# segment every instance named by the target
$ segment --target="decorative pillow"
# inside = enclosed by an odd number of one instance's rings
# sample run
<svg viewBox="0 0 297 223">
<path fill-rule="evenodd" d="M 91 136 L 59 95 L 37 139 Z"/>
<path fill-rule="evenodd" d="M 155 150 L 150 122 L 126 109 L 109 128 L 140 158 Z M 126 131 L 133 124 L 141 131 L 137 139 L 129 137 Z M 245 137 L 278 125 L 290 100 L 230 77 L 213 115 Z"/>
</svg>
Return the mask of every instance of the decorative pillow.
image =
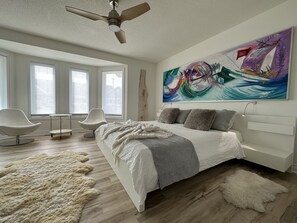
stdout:
<svg viewBox="0 0 297 223">
<path fill-rule="evenodd" d="M 232 126 L 233 125 L 236 113 L 236 111 L 231 110 L 227 110 L 226 109 L 222 110 L 217 110 L 216 112 L 216 116 L 211 128 L 214 129 L 222 131 L 228 131 Z"/>
<path fill-rule="evenodd" d="M 180 110 L 179 114 L 176 120 L 176 123 L 184 124 L 184 123 L 186 120 L 188 116 L 191 111 L 190 109 L 188 110 Z"/>
<path fill-rule="evenodd" d="M 214 110 L 200 109 L 193 109 L 188 116 L 184 124 L 184 126 L 188 128 L 201 130 L 206 131 L 208 131 L 211 127 L 215 118 L 216 114 L 216 111 Z"/>
<path fill-rule="evenodd" d="M 179 116 L 179 110 L 180 112 L 179 108 L 165 108 L 161 113 L 159 117 L 158 121 L 163 123 L 172 124 L 176 121 L 178 114 Z"/>
</svg>

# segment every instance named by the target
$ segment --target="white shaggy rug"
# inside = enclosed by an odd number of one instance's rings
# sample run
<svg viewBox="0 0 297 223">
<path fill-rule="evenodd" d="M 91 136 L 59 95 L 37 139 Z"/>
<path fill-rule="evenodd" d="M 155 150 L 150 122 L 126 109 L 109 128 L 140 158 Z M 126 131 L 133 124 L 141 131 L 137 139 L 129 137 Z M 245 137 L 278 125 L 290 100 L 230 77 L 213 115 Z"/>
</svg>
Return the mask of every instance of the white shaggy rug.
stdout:
<svg viewBox="0 0 297 223">
<path fill-rule="evenodd" d="M 220 188 L 223 194 L 224 199 L 229 203 L 241 208 L 250 208 L 255 210 L 259 212 L 265 212 L 264 202 L 269 202 L 275 200 L 275 195 L 279 193 L 287 192 L 288 190 L 284 187 L 272 181 L 262 177 L 254 173 L 249 172 L 244 170 L 237 170 L 234 175 L 229 176 L 225 179 L 225 183 L 221 184 Z"/>
<path fill-rule="evenodd" d="M 22 160 L 16 161 L 6 166 L 6 168 L 0 171 L 0 222 L 14 223 L 19 222 L 46 222 L 57 223 L 68 222 L 66 223 L 78 222 L 83 208 L 87 202 L 97 197 L 99 193 L 97 190 L 92 188 L 95 184 L 95 180 L 84 175 L 94 169 L 90 164 L 81 163 L 88 160 L 87 154 L 83 153 L 75 153 L 70 151 L 66 151 L 54 156 L 49 156 L 45 154 L 36 155 Z"/>
</svg>

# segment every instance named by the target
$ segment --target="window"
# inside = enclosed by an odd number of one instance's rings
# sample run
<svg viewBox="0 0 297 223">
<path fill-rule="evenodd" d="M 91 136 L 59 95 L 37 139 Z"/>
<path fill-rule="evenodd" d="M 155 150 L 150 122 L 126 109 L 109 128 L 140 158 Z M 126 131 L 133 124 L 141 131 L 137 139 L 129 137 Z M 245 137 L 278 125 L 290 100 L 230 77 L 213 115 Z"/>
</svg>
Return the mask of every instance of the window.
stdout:
<svg viewBox="0 0 297 223">
<path fill-rule="evenodd" d="M 124 84 L 123 71 L 105 71 L 107 72 L 102 72 L 103 79 L 102 90 L 102 107 L 106 115 L 122 116 L 123 114 L 123 88 Z"/>
<path fill-rule="evenodd" d="M 0 55 L 0 109 L 7 108 L 8 104 L 8 102 L 7 97 L 8 99 L 7 91 L 8 93 L 7 86 L 7 57 L 5 56 Z"/>
<path fill-rule="evenodd" d="M 89 111 L 89 75 L 86 71 L 74 70 L 70 70 L 70 79 L 69 77 L 70 83 L 70 113 L 75 114 L 87 114 Z"/>
<path fill-rule="evenodd" d="M 55 70 L 54 66 L 49 65 L 37 64 L 31 64 L 31 115 L 39 115 L 55 113 L 56 109 L 55 90 Z"/>
</svg>

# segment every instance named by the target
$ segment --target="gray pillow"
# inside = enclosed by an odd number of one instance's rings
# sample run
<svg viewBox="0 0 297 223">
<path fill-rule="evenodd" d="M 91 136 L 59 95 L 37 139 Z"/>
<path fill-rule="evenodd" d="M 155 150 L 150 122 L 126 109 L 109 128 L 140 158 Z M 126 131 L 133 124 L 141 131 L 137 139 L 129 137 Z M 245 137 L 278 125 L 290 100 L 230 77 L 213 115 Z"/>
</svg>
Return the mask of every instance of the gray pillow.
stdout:
<svg viewBox="0 0 297 223">
<path fill-rule="evenodd" d="M 184 124 L 184 123 L 186 120 L 188 116 L 191 111 L 191 109 L 187 110 L 180 110 L 179 114 L 176 120 L 176 123 Z"/>
<path fill-rule="evenodd" d="M 201 130 L 206 131 L 208 131 L 211 127 L 215 118 L 216 114 L 216 111 L 214 110 L 200 109 L 193 109 L 188 116 L 184 124 L 184 126 L 188 128 Z"/>
<path fill-rule="evenodd" d="M 178 114 L 179 116 L 179 110 L 180 112 L 179 108 L 165 108 L 161 113 L 159 117 L 158 121 L 163 123 L 172 124 L 176 121 Z"/>
<path fill-rule="evenodd" d="M 231 110 L 227 110 L 226 109 L 222 110 L 217 110 L 216 112 L 216 116 L 211 128 L 214 129 L 222 131 L 228 131 L 232 126 L 233 125 L 236 113 L 236 111 Z"/>
</svg>

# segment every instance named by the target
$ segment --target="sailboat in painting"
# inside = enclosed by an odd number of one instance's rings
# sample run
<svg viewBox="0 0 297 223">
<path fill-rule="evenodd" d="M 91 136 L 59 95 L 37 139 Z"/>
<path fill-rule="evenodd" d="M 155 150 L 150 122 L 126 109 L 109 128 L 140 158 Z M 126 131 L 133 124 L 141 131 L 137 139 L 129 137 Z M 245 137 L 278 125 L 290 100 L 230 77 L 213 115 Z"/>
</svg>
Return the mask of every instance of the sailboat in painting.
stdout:
<svg viewBox="0 0 297 223">
<path fill-rule="evenodd" d="M 257 44 L 253 46 L 249 46 L 248 48 L 242 49 L 237 51 L 237 59 L 244 56 L 245 58 L 241 66 L 241 72 L 243 73 L 252 75 L 269 79 L 277 79 L 281 74 L 283 69 L 285 68 L 285 72 L 289 72 L 287 68 L 284 67 L 284 52 L 282 52 L 286 49 L 282 46 L 280 38 L 272 42 L 271 42 L 269 37 L 268 40 L 262 41 Z"/>
<path fill-rule="evenodd" d="M 164 72 L 163 81 L 163 102 L 184 101 L 215 100 L 238 100 L 261 99 L 278 99 L 287 97 L 288 78 L 292 29 L 288 29 L 283 31 L 243 45 L 205 59 Z"/>
</svg>

